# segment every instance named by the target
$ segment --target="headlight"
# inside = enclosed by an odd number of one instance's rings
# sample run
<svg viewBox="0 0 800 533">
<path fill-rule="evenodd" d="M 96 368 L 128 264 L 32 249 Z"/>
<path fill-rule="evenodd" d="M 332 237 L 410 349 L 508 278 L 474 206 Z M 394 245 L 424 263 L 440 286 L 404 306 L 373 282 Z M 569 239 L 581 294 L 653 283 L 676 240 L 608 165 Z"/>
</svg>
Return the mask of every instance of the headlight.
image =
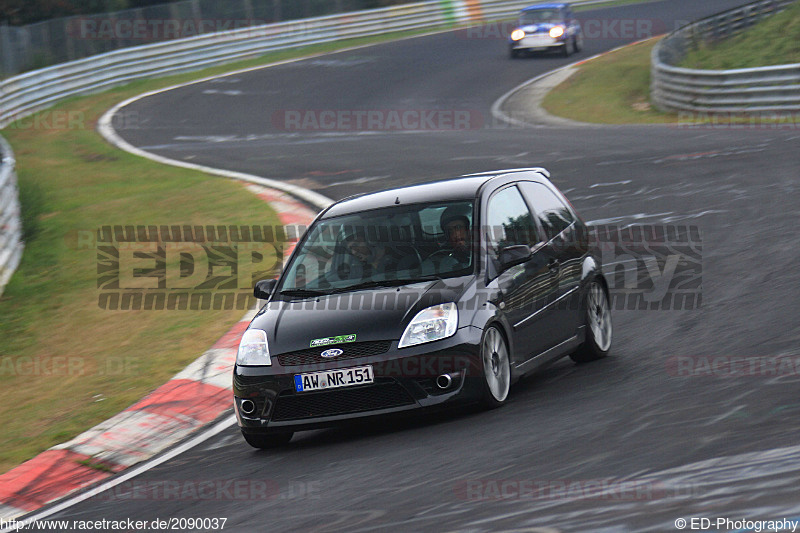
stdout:
<svg viewBox="0 0 800 533">
<path fill-rule="evenodd" d="M 525 37 L 525 33 L 524 31 L 520 29 L 515 29 L 511 34 L 510 38 L 515 41 L 518 41 Z"/>
<path fill-rule="evenodd" d="M 271 366 L 271 360 L 267 343 L 266 331 L 258 329 L 247 329 L 240 342 L 237 354 L 237 365 L 246 366 Z"/>
<path fill-rule="evenodd" d="M 455 334 L 458 323 L 458 312 L 455 303 L 451 302 L 426 308 L 418 313 L 406 328 L 397 347 L 402 348 L 447 338 Z"/>
<path fill-rule="evenodd" d="M 554 26 L 554 27 L 550 29 L 549 33 L 550 37 L 555 38 L 553 39 L 560 37 L 564 34 L 564 28 L 560 26 Z"/>
</svg>

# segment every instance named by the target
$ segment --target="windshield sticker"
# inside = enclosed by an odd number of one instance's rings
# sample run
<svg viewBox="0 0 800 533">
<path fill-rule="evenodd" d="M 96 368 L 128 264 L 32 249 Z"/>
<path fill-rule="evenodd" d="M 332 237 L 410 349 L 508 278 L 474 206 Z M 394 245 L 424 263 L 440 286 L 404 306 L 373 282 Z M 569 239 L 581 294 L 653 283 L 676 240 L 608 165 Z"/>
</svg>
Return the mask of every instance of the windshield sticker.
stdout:
<svg viewBox="0 0 800 533">
<path fill-rule="evenodd" d="M 310 347 L 314 348 L 315 347 L 326 346 L 330 345 L 346 343 L 355 342 L 356 338 L 356 334 L 350 334 L 346 335 L 343 335 L 325 338 L 315 339 L 310 342 Z"/>
</svg>

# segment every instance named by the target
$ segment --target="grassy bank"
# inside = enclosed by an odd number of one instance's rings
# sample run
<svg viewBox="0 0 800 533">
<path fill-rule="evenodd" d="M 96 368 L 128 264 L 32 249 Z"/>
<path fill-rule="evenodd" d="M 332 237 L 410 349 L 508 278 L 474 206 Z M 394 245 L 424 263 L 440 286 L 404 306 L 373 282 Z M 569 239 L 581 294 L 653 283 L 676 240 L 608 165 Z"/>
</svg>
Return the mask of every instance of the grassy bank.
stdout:
<svg viewBox="0 0 800 533">
<path fill-rule="evenodd" d="M 588 62 L 580 66 L 578 71 L 546 96 L 542 105 L 549 113 L 583 122 L 615 124 L 636 123 L 665 123 L 672 122 L 676 119 L 675 115 L 660 112 L 652 108 L 649 101 L 650 83 L 650 53 L 657 40 L 652 40 L 631 46 Z"/>
<path fill-rule="evenodd" d="M 640 124 L 673 123 L 690 120 L 694 126 L 708 122 L 719 123 L 706 115 L 689 119 L 673 113 L 663 113 L 653 108 L 650 102 L 650 53 L 658 40 L 653 39 L 605 55 L 581 65 L 576 73 L 547 95 L 542 105 L 551 114 L 583 122 L 613 124 Z M 783 12 L 766 19 L 743 34 L 710 46 L 704 46 L 688 55 L 682 66 L 693 68 L 726 69 L 800 62 L 800 1 Z M 729 116 L 721 119 L 725 124 L 748 124 L 748 117 Z M 761 122 L 770 123 L 771 119 L 762 117 Z"/>
<path fill-rule="evenodd" d="M 688 68 L 719 70 L 756 67 L 772 65 L 800 63 L 800 2 L 795 2 L 784 11 L 765 19 L 746 31 L 729 39 L 715 43 L 703 45 L 688 54 L 681 66 Z"/>
<path fill-rule="evenodd" d="M 276 213 L 239 183 L 186 170 L 162 166 L 122 152 L 105 143 L 93 129 L 98 118 L 112 104 L 145 88 L 122 88 L 99 96 L 74 100 L 48 111 L 49 129 L 44 127 L 45 118 L 27 120 L 2 132 L 15 149 L 24 217 L 26 247 L 21 263 L 0 300 L 0 427 L 0 471 L 6 470 L 46 448 L 66 440 L 127 407 L 165 381 L 198 356 L 244 314 L 244 310 L 150 311 L 108 311 L 98 307 L 98 252 L 93 243 L 95 230 L 103 225 L 220 224 L 249 225 L 277 223 Z M 73 128 L 54 128 L 53 117 L 73 117 Z M 148 267 L 148 260 L 138 260 L 135 267 Z M 125 261 L 120 261 L 120 271 L 124 276 Z"/>
</svg>

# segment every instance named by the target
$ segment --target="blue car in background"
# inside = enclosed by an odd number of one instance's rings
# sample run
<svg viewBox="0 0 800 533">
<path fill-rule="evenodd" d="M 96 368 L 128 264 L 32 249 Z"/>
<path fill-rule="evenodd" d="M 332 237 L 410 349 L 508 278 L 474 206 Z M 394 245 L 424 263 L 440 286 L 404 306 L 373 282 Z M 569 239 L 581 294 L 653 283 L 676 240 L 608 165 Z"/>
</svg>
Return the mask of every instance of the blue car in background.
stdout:
<svg viewBox="0 0 800 533">
<path fill-rule="evenodd" d="M 580 25 L 575 18 L 569 5 L 565 3 L 549 3 L 530 6 L 522 10 L 517 25 L 509 37 L 510 58 L 516 58 L 531 52 L 537 52 L 558 51 L 566 57 L 581 50 L 583 46 L 583 33 Z"/>
</svg>

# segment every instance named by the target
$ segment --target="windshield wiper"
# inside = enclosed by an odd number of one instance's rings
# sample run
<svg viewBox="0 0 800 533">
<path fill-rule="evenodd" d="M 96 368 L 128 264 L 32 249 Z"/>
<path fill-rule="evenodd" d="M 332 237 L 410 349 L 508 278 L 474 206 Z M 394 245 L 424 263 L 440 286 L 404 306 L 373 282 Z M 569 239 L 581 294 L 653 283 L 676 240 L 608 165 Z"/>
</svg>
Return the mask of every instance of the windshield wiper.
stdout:
<svg viewBox="0 0 800 533">
<path fill-rule="evenodd" d="M 310 289 L 301 289 L 298 288 L 294 289 L 288 289 L 280 291 L 281 295 L 293 296 L 304 297 L 309 297 L 324 296 L 330 294 L 329 292 Z"/>
<path fill-rule="evenodd" d="M 437 276 L 422 276 L 417 278 L 403 279 L 372 280 L 345 287 L 334 289 L 331 293 L 338 293 L 370 288 L 391 287 L 431 281 L 441 280 L 441 278 Z"/>
</svg>

